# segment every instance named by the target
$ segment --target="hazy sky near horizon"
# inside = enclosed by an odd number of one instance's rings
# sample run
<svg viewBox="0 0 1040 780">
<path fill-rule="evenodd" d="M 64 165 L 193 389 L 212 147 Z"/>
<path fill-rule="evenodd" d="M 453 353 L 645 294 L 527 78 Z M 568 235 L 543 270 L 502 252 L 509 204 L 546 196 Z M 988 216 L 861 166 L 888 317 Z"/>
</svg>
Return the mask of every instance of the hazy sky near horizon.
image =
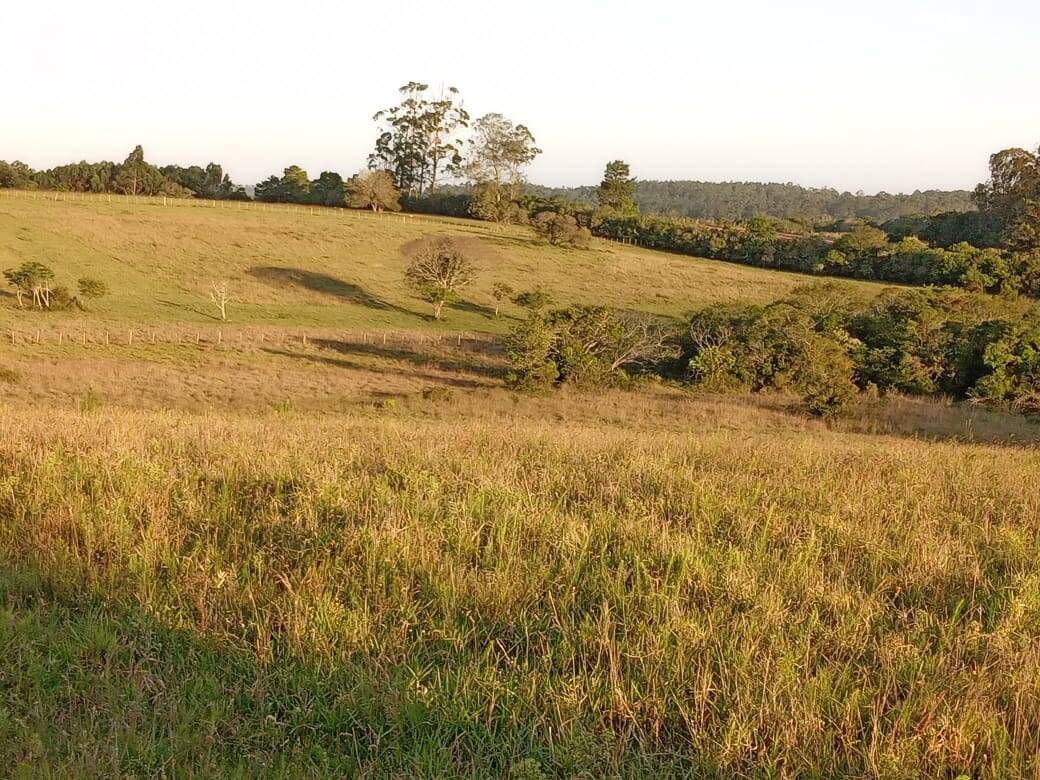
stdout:
<svg viewBox="0 0 1040 780">
<path fill-rule="evenodd" d="M 530 181 L 552 185 L 596 184 L 607 159 L 623 158 L 641 179 L 784 181 L 857 191 L 969 188 L 985 177 L 988 154 L 1005 147 L 1040 145 L 1040 62 L 1035 55 L 1040 3 L 1025 0 L 773 1 L 594 0 L 510 3 L 473 0 L 357 2 L 186 0 L 158 3 L 124 0 L 4 0 L 5 55 L 0 82 L 6 105 L 0 123 L 0 159 L 20 159 L 38 168 L 81 159 L 122 159 L 137 142 L 155 164 L 221 162 L 237 183 L 251 184 L 295 162 L 315 177 L 324 169 L 348 174 L 363 166 L 377 132 L 371 115 L 396 101 L 398 86 L 412 80 L 459 88 L 471 115 L 497 111 L 531 127 L 544 153 L 529 170 Z"/>
</svg>

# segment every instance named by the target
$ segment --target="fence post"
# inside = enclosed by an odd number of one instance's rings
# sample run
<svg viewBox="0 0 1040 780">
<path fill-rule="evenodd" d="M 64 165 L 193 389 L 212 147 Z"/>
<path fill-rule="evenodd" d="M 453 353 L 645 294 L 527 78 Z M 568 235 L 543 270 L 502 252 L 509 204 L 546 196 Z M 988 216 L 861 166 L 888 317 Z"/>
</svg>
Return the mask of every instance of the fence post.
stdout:
<svg viewBox="0 0 1040 780">
<path fill-rule="evenodd" d="M 133 329 L 129 329 L 128 340 L 128 346 L 132 346 L 133 344 Z"/>
</svg>

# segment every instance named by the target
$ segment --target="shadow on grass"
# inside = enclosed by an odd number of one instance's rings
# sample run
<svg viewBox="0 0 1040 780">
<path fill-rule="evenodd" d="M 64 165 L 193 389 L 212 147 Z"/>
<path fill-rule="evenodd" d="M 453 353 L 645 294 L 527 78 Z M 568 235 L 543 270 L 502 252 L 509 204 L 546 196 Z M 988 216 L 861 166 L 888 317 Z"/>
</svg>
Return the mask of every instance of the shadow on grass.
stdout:
<svg viewBox="0 0 1040 780">
<path fill-rule="evenodd" d="M 0 724 L 0 758 L 15 776 L 148 777 L 195 775 L 218 777 L 506 776 L 512 763 L 527 755 L 551 761 L 551 749 L 532 728 L 505 739 L 508 713 L 487 724 L 466 716 L 460 701 L 432 705 L 414 690 L 407 658 L 390 667 L 370 653 L 356 653 L 350 660 L 317 665 L 275 646 L 261 665 L 252 651 L 165 624 L 136 602 L 91 590 L 66 573 L 49 577 L 43 563 L 0 564 L 0 638 L 6 651 L 0 661 L 0 688 L 5 718 Z"/>
<path fill-rule="evenodd" d="M 345 355 L 374 357 L 401 362 L 406 362 L 419 367 L 431 367 L 442 371 L 469 374 L 493 378 L 502 378 L 505 372 L 503 367 L 492 362 L 491 359 L 496 353 L 497 346 L 490 342 L 478 342 L 457 347 L 452 345 L 451 350 L 465 352 L 478 358 L 469 360 L 417 351 L 397 345 L 360 344 L 328 339 L 318 339 L 313 342 L 316 346 Z M 478 356 L 486 356 L 482 360 Z"/>
<path fill-rule="evenodd" d="M 471 313 L 479 315 L 489 319 L 493 319 L 495 315 L 494 308 L 467 300 L 459 300 L 449 304 L 451 309 L 458 311 Z"/>
<path fill-rule="evenodd" d="M 422 368 L 430 368 L 442 371 L 457 371 L 461 372 L 466 369 L 452 367 L 451 363 L 438 364 L 435 360 L 424 362 L 413 362 L 413 368 L 397 370 L 390 368 L 382 368 L 347 358 L 283 349 L 265 348 L 264 353 L 347 370 L 361 371 L 388 376 L 396 376 L 465 389 L 486 389 L 489 385 L 490 374 L 486 375 L 484 380 L 454 376 L 420 370 Z M 376 353 L 361 348 L 352 352 L 357 355 L 372 355 Z M 381 355 L 390 359 L 403 359 L 385 355 Z M 470 370 L 465 373 L 476 373 Z"/>
<path fill-rule="evenodd" d="M 190 305 L 158 298 L 157 303 L 163 306 L 193 313 L 202 317 L 219 322 L 222 321 L 219 316 L 205 311 L 202 309 Z"/>
<path fill-rule="evenodd" d="M 734 407 L 743 407 L 752 412 L 776 415 L 777 424 L 812 432 L 814 426 L 823 425 L 835 432 L 852 436 L 893 437 L 927 442 L 987 446 L 1033 450 L 1040 446 L 1040 423 L 1012 412 L 975 406 L 965 402 L 945 402 L 933 399 L 896 396 L 876 398 L 864 398 L 843 414 L 822 420 L 808 413 L 797 396 L 779 393 L 745 393 L 672 392 L 658 395 L 660 402 L 675 409 L 668 418 L 683 419 L 689 412 L 683 409 L 693 403 L 710 407 L 714 403 Z"/>
<path fill-rule="evenodd" d="M 423 315 L 411 310 L 398 306 L 371 294 L 359 285 L 351 283 L 330 275 L 299 268 L 272 266 L 254 266 L 247 271 L 250 275 L 273 286 L 281 288 L 300 288 L 335 298 L 341 301 L 381 311 L 393 311 L 413 317 L 423 317 Z"/>
</svg>

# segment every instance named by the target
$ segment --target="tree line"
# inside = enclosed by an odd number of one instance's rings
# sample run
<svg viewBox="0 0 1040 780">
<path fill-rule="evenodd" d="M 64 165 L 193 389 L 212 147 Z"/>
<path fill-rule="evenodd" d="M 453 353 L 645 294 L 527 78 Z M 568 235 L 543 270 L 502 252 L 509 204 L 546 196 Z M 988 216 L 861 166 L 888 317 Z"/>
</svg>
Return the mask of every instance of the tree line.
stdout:
<svg viewBox="0 0 1040 780">
<path fill-rule="evenodd" d="M 159 167 L 146 162 L 142 146 L 137 145 L 122 163 L 106 161 L 92 163 L 83 161 L 38 171 L 19 161 L 10 163 L 0 160 L 0 188 L 35 189 L 54 191 L 121 194 L 135 196 L 200 197 L 210 199 L 247 200 L 248 196 L 244 187 L 234 184 L 218 163 L 209 163 L 206 167 L 170 165 Z"/>
<path fill-rule="evenodd" d="M 875 195 L 845 192 L 830 188 L 809 188 L 789 183 L 666 181 L 640 180 L 635 183 L 633 197 L 641 212 L 701 219 L 740 220 L 761 216 L 821 222 L 849 219 L 858 219 L 882 222 L 909 215 L 931 215 L 946 212 L 970 211 L 975 208 L 971 192 L 963 190 L 948 191 L 932 190 L 892 194 L 883 191 Z M 545 197 L 555 197 L 587 204 L 596 204 L 597 187 L 553 188 L 533 185 L 525 188 L 529 194 Z"/>
<path fill-rule="evenodd" d="M 698 312 L 682 325 L 598 306 L 575 306 L 546 312 L 534 311 L 514 328 L 506 342 L 510 365 L 508 381 L 519 390 L 538 391 L 565 384 L 592 386 L 625 384 L 643 376 L 713 391 L 779 391 L 799 394 L 807 411 L 821 416 L 842 412 L 863 397 L 889 393 L 958 398 L 1033 415 L 1040 414 L 1040 320 L 1035 311 L 1027 316 L 999 299 L 950 289 L 890 290 L 873 299 L 858 296 L 832 281 L 803 286 L 786 299 L 767 305 L 713 305 Z"/>
</svg>

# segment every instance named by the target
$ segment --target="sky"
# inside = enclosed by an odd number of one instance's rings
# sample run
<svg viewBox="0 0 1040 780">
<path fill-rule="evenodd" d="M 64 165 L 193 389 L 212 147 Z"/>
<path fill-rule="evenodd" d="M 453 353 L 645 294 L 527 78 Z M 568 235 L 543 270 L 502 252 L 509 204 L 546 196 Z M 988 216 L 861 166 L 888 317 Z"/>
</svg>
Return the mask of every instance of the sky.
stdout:
<svg viewBox="0 0 1040 780">
<path fill-rule="evenodd" d="M 640 179 L 778 181 L 872 193 L 972 187 L 985 178 L 988 155 L 1002 148 L 1040 146 L 1040 60 L 1035 55 L 1040 6 L 1035 0 L 716 1 L 664 0 L 395 1 L 237 0 L 1 0 L 5 55 L 0 66 L 0 159 L 20 159 L 38 168 L 84 159 L 123 159 L 138 142 L 154 164 L 220 162 L 238 183 L 251 184 L 296 163 L 315 177 L 324 169 L 349 174 L 363 166 L 377 133 L 372 114 L 396 102 L 398 86 L 414 79 L 438 87 L 457 86 L 472 116 L 496 111 L 531 127 L 543 152 L 527 173 L 533 183 L 563 186 L 598 183 L 606 160 L 625 159 Z"/>
</svg>

